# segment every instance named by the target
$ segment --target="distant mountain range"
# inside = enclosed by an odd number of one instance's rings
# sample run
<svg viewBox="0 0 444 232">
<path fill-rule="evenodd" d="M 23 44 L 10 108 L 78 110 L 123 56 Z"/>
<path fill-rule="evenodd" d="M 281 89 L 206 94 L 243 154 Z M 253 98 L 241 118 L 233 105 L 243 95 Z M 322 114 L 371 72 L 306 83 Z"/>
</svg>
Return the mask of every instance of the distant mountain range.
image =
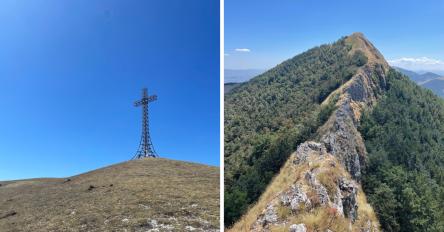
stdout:
<svg viewBox="0 0 444 232">
<path fill-rule="evenodd" d="M 265 72 L 267 70 L 261 69 L 225 69 L 224 82 L 224 94 L 228 93 L 233 89 L 241 84 L 241 83 L 246 82 L 255 77 Z"/>
<path fill-rule="evenodd" d="M 267 70 L 261 69 L 225 69 L 225 72 L 224 83 L 240 83 L 245 82 L 258 75 L 261 74 Z"/>
<path fill-rule="evenodd" d="M 418 84 L 426 88 L 430 89 L 436 94 L 439 96 L 444 97 L 444 76 L 431 72 L 425 72 L 421 74 L 417 72 L 412 71 L 397 67 L 393 67 L 397 70 L 407 76 Z"/>
</svg>

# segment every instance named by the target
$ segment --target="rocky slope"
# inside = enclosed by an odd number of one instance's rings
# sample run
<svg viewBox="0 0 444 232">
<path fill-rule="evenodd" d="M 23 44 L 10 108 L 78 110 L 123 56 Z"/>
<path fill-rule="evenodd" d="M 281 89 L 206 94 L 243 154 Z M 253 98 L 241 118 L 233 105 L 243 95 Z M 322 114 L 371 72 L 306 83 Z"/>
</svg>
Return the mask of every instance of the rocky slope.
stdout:
<svg viewBox="0 0 444 232">
<path fill-rule="evenodd" d="M 379 226 L 372 209 L 367 202 L 360 186 L 345 170 L 335 157 L 329 153 L 322 144 L 310 141 L 300 145 L 298 149 L 291 157 L 279 175 L 274 181 L 261 199 L 262 202 L 267 202 L 261 207 L 257 207 L 264 203 L 259 203 L 250 213 L 257 210 L 257 217 L 253 220 L 251 225 L 247 225 L 248 215 L 238 224 L 231 231 L 324 231 L 328 230 L 335 231 L 377 231 Z M 291 228 L 300 228 L 299 230 Z"/>
<path fill-rule="evenodd" d="M 96 170 L 91 172 L 63 179 L 36 179 L 0 182 L 0 231 L 4 232 L 15 231 L 141 231 L 219 231 L 219 169 L 215 167 L 157 158 L 146 158 L 144 159 L 131 161 Z"/>
<path fill-rule="evenodd" d="M 360 67 L 350 80 L 331 93 L 324 101 L 323 105 L 334 104 L 336 108 L 328 119 L 326 123 L 319 128 L 315 139 L 301 144 L 269 186 L 258 202 L 239 222 L 235 224 L 231 231 L 379 231 L 379 224 L 372 209 L 367 202 L 359 184 L 362 166 L 366 161 L 366 149 L 362 138 L 357 128 L 363 110 L 371 108 L 385 88 L 385 80 L 389 67 L 387 63 L 377 49 L 360 33 L 355 33 L 345 39 L 346 44 L 351 45 L 350 56 L 358 52 L 363 53 L 367 58 L 366 64 Z"/>
</svg>

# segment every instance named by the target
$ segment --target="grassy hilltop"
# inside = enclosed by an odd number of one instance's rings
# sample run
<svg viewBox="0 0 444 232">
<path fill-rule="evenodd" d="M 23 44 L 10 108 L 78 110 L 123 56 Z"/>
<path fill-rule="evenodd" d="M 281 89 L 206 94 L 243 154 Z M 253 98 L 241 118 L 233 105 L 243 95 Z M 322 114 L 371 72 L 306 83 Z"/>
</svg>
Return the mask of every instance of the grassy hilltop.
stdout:
<svg viewBox="0 0 444 232">
<path fill-rule="evenodd" d="M 216 167 L 158 158 L 146 158 L 144 159 L 125 162 L 64 179 L 34 179 L 0 182 L 0 225 L 1 231 L 139 231 L 217 231 L 219 227 L 219 169 Z"/>
</svg>

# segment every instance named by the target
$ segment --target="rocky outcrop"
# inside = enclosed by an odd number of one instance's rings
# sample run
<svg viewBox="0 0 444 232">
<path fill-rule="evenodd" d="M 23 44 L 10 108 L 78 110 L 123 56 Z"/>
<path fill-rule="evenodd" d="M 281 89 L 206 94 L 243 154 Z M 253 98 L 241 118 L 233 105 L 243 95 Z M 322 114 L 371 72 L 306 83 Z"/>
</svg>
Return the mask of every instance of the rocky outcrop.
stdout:
<svg viewBox="0 0 444 232">
<path fill-rule="evenodd" d="M 320 205 L 327 205 L 330 200 L 327 189 L 321 184 L 320 184 L 316 178 L 315 174 L 313 172 L 309 171 L 310 172 L 306 172 L 305 177 L 309 184 L 315 191 L 319 200 Z"/>
<path fill-rule="evenodd" d="M 258 220 L 257 221 L 257 225 L 258 225 L 265 228 L 270 224 L 272 224 L 278 221 L 276 210 L 272 204 L 269 204 L 262 214 L 260 215 Z"/>
<path fill-rule="evenodd" d="M 341 197 L 344 215 L 349 218 L 354 222 L 358 216 L 358 212 L 357 195 L 358 188 L 356 184 L 352 181 L 348 180 L 345 178 L 341 178 L 338 184 L 341 191 L 341 193 L 342 197 Z"/>
<path fill-rule="evenodd" d="M 314 212 L 325 211 L 334 212 L 335 217 L 341 217 L 349 220 L 351 224 L 357 220 L 359 215 L 358 194 L 359 190 L 358 183 L 354 180 L 351 177 L 342 166 L 335 164 L 338 162 L 335 156 L 328 152 L 323 144 L 311 141 L 309 141 L 300 145 L 297 150 L 292 156 L 291 165 L 295 172 L 300 173 L 298 177 L 294 179 L 298 180 L 292 185 L 278 193 L 262 212 L 252 227 L 251 231 L 271 231 L 271 228 L 278 226 L 284 226 L 288 224 L 288 215 L 296 216 L 301 215 L 307 215 Z M 292 224 L 289 231 L 306 231 L 301 229 L 307 227 L 303 224 Z M 376 222 L 370 221 L 370 227 L 374 232 Z M 282 215 L 278 212 L 288 212 L 286 217 Z"/>
<path fill-rule="evenodd" d="M 307 208 L 310 208 L 312 204 L 310 200 L 302 189 L 300 185 L 294 185 L 280 196 L 280 201 L 282 205 L 288 207 L 294 212 Z"/>
<path fill-rule="evenodd" d="M 296 159 L 294 159 L 294 164 L 299 164 L 299 163 L 307 161 L 307 159 L 310 155 L 314 154 L 319 155 L 321 156 L 326 154 L 326 148 L 320 143 L 319 143 L 312 141 L 308 141 L 299 145 L 296 151 Z"/>
<path fill-rule="evenodd" d="M 365 163 L 366 155 L 366 149 L 362 137 L 357 129 L 360 119 L 363 110 L 373 106 L 381 93 L 386 87 L 386 73 L 388 69 L 387 65 L 379 55 L 374 56 L 378 58 L 370 58 L 370 62 L 359 69 L 357 73 L 343 86 L 331 94 L 331 96 L 340 96 L 336 104 L 337 109 L 329 119 L 325 125 L 319 130 L 320 140 L 325 146 L 328 152 L 337 157 L 354 179 L 360 182 L 361 176 L 361 166 Z M 370 50 L 377 50 L 365 38 L 364 40 L 366 45 L 364 47 Z M 365 54 L 372 54 L 366 50 Z M 330 96 L 327 101 L 331 100 Z"/>
<path fill-rule="evenodd" d="M 307 230 L 304 224 L 294 224 L 292 225 L 291 225 L 289 229 L 291 229 L 288 231 L 293 232 L 306 232 Z"/>
</svg>

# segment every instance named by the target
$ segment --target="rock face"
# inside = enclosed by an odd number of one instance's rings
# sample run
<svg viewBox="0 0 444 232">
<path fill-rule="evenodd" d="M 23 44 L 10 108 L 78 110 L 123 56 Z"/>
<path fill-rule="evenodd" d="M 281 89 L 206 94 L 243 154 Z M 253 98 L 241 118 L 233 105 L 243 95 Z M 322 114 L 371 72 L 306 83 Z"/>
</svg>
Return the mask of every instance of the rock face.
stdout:
<svg viewBox="0 0 444 232">
<path fill-rule="evenodd" d="M 351 175 L 358 181 L 361 179 L 361 166 L 365 163 L 366 151 L 363 140 L 357 129 L 363 109 L 372 107 L 386 87 L 386 73 L 388 72 L 389 66 L 377 49 L 360 33 L 355 33 L 346 39 L 353 47 L 352 52 L 358 50 L 364 53 L 368 59 L 368 63 L 361 67 L 353 77 L 339 89 L 333 92 L 330 96 L 339 96 L 338 102 L 336 103 L 337 109 L 321 129 L 319 130 L 320 140 L 325 146 L 328 152 L 336 156 Z M 327 101 L 332 99 L 328 98 Z"/>
<path fill-rule="evenodd" d="M 363 67 L 358 74 L 353 77 L 344 87 L 338 90 L 335 94 L 339 94 L 340 98 L 336 105 L 337 109 L 324 126 L 320 129 L 322 135 L 320 139 L 327 149 L 328 152 L 336 156 L 351 175 L 358 181 L 361 179 L 361 165 L 365 163 L 366 151 L 363 139 L 357 129 L 361 114 L 361 111 L 365 108 L 373 106 L 376 101 L 379 94 L 385 87 L 385 71 L 383 66 L 379 64 L 370 64 Z"/>
<path fill-rule="evenodd" d="M 351 181 L 346 179 L 347 178 L 341 178 L 339 181 L 339 189 L 341 190 L 342 196 L 342 203 L 344 215 L 349 218 L 354 222 L 356 219 L 358 215 L 357 193 L 358 189 L 356 184 Z"/>
</svg>

